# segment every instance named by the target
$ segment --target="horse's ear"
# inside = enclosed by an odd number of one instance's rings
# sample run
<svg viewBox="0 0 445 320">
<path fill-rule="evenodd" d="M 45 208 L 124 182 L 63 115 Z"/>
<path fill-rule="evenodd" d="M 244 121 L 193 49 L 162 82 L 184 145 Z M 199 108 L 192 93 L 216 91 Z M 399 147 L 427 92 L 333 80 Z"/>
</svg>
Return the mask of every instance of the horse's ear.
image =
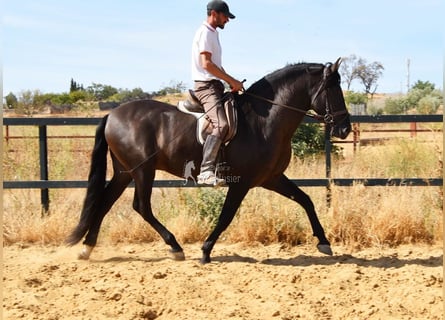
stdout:
<svg viewBox="0 0 445 320">
<path fill-rule="evenodd" d="M 335 63 L 331 66 L 331 71 L 334 72 L 338 71 L 339 68 L 342 61 L 340 56 Z"/>
</svg>

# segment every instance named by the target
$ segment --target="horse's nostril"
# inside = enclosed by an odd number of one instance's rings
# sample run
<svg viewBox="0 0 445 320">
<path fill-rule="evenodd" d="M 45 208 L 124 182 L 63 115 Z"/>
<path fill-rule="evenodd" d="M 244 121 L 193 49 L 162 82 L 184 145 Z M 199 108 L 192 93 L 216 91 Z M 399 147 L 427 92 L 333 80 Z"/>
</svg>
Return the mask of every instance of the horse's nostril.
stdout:
<svg viewBox="0 0 445 320">
<path fill-rule="evenodd" d="M 340 126 L 333 129 L 333 135 L 339 138 L 344 139 L 348 136 L 351 131 L 351 126 Z"/>
</svg>

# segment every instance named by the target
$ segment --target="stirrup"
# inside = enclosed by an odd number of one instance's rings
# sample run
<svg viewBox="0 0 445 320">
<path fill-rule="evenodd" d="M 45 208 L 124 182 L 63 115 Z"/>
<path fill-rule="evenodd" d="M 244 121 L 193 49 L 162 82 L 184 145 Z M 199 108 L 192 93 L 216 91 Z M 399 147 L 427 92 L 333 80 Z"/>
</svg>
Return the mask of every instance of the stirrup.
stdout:
<svg viewBox="0 0 445 320">
<path fill-rule="evenodd" d="M 206 171 L 198 175 L 197 183 L 199 184 L 210 185 L 217 187 L 220 186 L 225 186 L 226 184 L 225 180 L 218 177 L 211 171 Z"/>
</svg>

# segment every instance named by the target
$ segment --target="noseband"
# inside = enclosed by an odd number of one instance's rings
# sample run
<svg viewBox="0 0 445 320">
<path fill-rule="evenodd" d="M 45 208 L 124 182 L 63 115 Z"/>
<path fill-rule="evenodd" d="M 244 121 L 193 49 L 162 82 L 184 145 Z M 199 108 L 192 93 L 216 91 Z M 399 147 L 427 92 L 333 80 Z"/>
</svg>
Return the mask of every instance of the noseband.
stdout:
<svg viewBox="0 0 445 320">
<path fill-rule="evenodd" d="M 328 98 L 326 98 L 326 105 L 325 114 L 322 118 L 324 123 L 331 125 L 331 126 L 335 124 L 334 121 L 335 117 L 345 114 L 345 115 L 349 114 L 347 110 L 333 111 L 330 103 Z M 312 100 L 314 103 L 318 97 L 318 96 L 322 91 L 317 90 L 317 93 Z M 325 88 L 326 94 L 328 97 L 328 92 L 329 88 Z M 325 84 L 323 82 L 319 89 Z M 345 116 L 340 123 L 347 117 Z"/>
</svg>

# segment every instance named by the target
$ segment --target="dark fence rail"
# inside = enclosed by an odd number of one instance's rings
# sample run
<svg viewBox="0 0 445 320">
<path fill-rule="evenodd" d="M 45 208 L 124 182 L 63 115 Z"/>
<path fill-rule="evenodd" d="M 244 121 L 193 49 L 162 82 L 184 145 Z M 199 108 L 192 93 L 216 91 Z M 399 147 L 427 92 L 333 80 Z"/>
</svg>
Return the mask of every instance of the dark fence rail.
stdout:
<svg viewBox="0 0 445 320">
<path fill-rule="evenodd" d="M 48 169 L 47 126 L 66 126 L 89 125 L 97 125 L 101 118 L 83 118 L 68 117 L 64 118 L 3 118 L 3 126 L 37 126 L 39 130 L 40 180 L 30 181 L 3 181 L 3 189 L 41 189 L 41 200 L 43 208 L 48 211 L 49 205 L 48 189 L 61 188 L 85 188 L 87 185 L 87 181 L 68 181 L 48 180 Z M 343 186 L 351 186 L 355 184 L 362 184 L 366 186 L 399 186 L 403 185 L 414 186 L 443 186 L 443 177 L 407 178 L 331 178 L 331 153 L 332 143 L 326 129 L 325 141 L 326 143 L 326 178 L 314 179 L 293 179 L 292 181 L 300 186 L 315 187 L 327 187 L 329 192 L 330 186 L 334 185 Z M 443 115 L 389 115 L 367 116 L 362 115 L 351 117 L 351 122 L 356 123 L 432 123 L 434 122 L 439 123 L 443 122 Z M 156 180 L 153 187 L 196 187 L 193 183 L 189 182 L 184 185 L 184 180 Z M 305 117 L 304 122 L 309 123 L 315 122 L 313 119 Z"/>
<path fill-rule="evenodd" d="M 315 178 L 313 179 L 291 179 L 296 185 L 304 187 L 327 187 L 331 185 L 340 186 L 352 186 L 356 184 L 361 184 L 365 186 L 443 186 L 443 178 L 356 178 Z M 87 181 L 67 180 L 53 180 L 49 181 L 45 180 L 37 180 L 33 181 L 3 181 L 3 188 L 8 189 L 54 189 L 77 188 L 87 188 Z M 156 180 L 153 185 L 154 187 L 167 188 L 172 187 L 176 188 L 180 187 L 184 187 L 188 188 L 193 187 L 197 187 L 194 182 L 188 181 L 185 185 L 183 180 Z M 132 187 L 135 185 L 131 184 L 128 186 Z"/>
<path fill-rule="evenodd" d="M 96 117 L 92 118 L 64 117 L 51 118 L 51 117 L 46 118 L 14 117 L 3 118 L 3 125 L 20 126 L 41 126 L 76 125 L 97 125 L 101 119 Z M 355 116 L 351 116 L 351 121 L 357 123 L 394 123 L 403 122 L 407 123 L 414 122 L 443 122 L 443 115 L 377 115 L 373 116 L 369 115 L 357 115 Z M 307 123 L 313 123 L 318 121 L 311 118 L 305 117 L 304 120 Z"/>
</svg>

